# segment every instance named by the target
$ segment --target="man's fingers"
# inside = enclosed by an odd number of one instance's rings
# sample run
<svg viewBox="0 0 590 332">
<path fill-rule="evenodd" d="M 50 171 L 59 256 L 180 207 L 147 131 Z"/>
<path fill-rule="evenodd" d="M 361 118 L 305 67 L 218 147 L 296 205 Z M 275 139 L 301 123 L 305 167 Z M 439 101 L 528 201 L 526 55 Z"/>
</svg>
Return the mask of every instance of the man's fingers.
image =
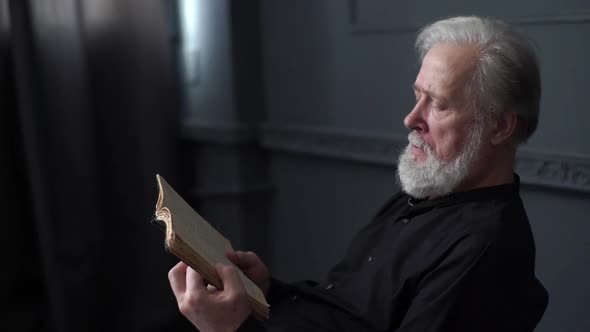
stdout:
<svg viewBox="0 0 590 332">
<path fill-rule="evenodd" d="M 251 267 L 256 265 L 260 262 L 260 258 L 254 252 L 250 251 L 246 252 L 242 251 L 230 251 L 226 255 L 228 259 L 242 270 L 246 270 Z"/>
<path fill-rule="evenodd" d="M 244 293 L 245 289 L 243 285 L 237 269 L 234 267 L 229 265 L 217 264 L 216 267 L 217 272 L 223 284 L 224 293 L 225 292 L 236 295 L 234 294 Z"/>
<path fill-rule="evenodd" d="M 240 258 L 240 260 L 243 265 L 247 267 L 254 266 L 260 263 L 261 261 L 257 254 L 251 251 L 246 251 L 248 252 L 242 252 Z"/>
<path fill-rule="evenodd" d="M 226 253 L 226 257 L 234 264 L 239 267 L 240 267 L 241 263 L 241 259 L 240 259 L 242 251 L 229 251 Z"/>
<path fill-rule="evenodd" d="M 184 262 L 179 262 L 169 271 L 168 276 L 171 286 L 173 292 L 177 298 L 182 294 L 183 294 L 186 288 L 186 276 L 187 266 Z"/>
<path fill-rule="evenodd" d="M 187 268 L 186 277 L 186 291 L 188 292 L 201 291 L 205 291 L 207 285 L 203 277 L 197 272 L 190 267 Z"/>
</svg>

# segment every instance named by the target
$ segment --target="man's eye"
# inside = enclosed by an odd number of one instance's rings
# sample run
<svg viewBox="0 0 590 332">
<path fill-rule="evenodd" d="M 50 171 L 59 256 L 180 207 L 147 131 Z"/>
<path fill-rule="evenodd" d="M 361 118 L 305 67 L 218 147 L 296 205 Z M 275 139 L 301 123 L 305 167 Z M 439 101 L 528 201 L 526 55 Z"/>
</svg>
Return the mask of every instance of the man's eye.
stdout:
<svg viewBox="0 0 590 332">
<path fill-rule="evenodd" d="M 433 103 L 432 106 L 433 110 L 439 111 L 443 111 L 447 109 L 447 107 L 446 106 L 441 104 Z"/>
</svg>

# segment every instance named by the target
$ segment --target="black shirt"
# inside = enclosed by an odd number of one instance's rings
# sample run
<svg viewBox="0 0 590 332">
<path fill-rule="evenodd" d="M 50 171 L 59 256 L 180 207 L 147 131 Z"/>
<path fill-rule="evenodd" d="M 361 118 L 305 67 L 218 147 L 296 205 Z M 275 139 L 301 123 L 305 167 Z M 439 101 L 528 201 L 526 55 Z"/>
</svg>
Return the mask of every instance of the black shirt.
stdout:
<svg viewBox="0 0 590 332">
<path fill-rule="evenodd" d="M 515 183 L 451 194 L 434 200 L 416 200 L 403 193 L 397 194 L 382 208 L 373 221 L 357 234 L 342 261 L 332 268 L 325 280 L 318 283 L 310 281 L 287 285 L 274 280 L 269 298 L 271 305 L 271 319 L 263 324 L 268 331 L 418 331 L 533 331 L 546 309 L 548 298 L 546 291 L 535 276 L 535 247 L 530 225 L 519 194 L 518 176 Z M 257 330 L 261 328 L 257 322 L 251 321 L 244 325 Z"/>
</svg>

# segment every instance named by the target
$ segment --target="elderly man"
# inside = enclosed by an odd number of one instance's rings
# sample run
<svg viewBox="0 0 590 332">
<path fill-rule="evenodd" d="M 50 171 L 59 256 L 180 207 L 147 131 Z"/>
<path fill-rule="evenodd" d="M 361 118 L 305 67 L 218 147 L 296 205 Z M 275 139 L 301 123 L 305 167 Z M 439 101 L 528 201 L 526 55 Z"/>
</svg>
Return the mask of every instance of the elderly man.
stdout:
<svg viewBox="0 0 590 332">
<path fill-rule="evenodd" d="M 397 194 L 382 208 L 373 221 L 357 234 L 343 260 L 332 268 L 324 281 L 285 284 L 271 278 L 264 263 L 253 253 L 231 252 L 227 256 L 266 293 L 271 304 L 271 318 L 264 323 L 253 319 L 244 288 L 232 267 L 219 266 L 217 271 L 224 284 L 224 290 L 210 290 L 199 274 L 181 262 L 170 271 L 169 278 L 181 311 L 201 331 L 259 330 L 276 331 L 533 331 L 546 309 L 548 295 L 535 276 L 535 245 L 527 216 L 519 195 L 519 180 L 513 169 L 517 146 L 527 140 L 535 130 L 539 113 L 540 77 L 536 54 L 525 38 L 502 22 L 478 17 L 458 17 L 436 22 L 424 28 L 417 37 L 416 43 L 422 66 L 413 85 L 417 103 L 403 122 L 410 131 L 408 145 L 399 158 L 398 176 L 403 192 Z"/>
</svg>

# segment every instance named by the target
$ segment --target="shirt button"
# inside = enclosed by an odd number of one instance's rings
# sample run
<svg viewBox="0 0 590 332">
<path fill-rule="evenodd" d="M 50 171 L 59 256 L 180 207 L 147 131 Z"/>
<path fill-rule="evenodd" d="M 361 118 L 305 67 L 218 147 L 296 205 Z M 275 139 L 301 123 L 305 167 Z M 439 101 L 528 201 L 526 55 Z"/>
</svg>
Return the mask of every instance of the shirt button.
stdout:
<svg viewBox="0 0 590 332">
<path fill-rule="evenodd" d="M 367 262 L 371 262 L 373 259 L 373 257 L 372 256 L 368 256 L 367 261 Z"/>
<path fill-rule="evenodd" d="M 328 284 L 325 288 L 326 290 L 330 290 L 333 289 L 334 285 L 332 283 Z"/>
<path fill-rule="evenodd" d="M 298 297 L 296 296 L 298 295 L 294 295 L 291 297 L 291 301 L 296 301 Z"/>
<path fill-rule="evenodd" d="M 403 218 L 402 221 L 405 225 L 406 224 L 411 220 L 408 218 Z"/>
</svg>

